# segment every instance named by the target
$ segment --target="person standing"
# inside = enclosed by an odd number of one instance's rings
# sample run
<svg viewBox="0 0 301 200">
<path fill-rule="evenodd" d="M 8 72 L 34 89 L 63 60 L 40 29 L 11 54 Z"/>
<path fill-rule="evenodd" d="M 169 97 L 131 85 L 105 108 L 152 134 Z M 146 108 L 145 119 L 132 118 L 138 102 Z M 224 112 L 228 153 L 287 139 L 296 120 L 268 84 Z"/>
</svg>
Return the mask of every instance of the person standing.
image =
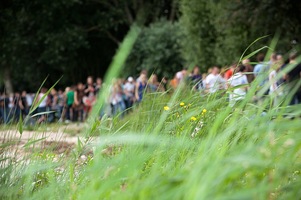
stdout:
<svg viewBox="0 0 301 200">
<path fill-rule="evenodd" d="M 232 64 L 230 68 L 230 69 L 227 70 L 224 75 L 225 80 L 227 80 L 232 77 L 236 68 L 237 64 L 235 63 L 236 64 Z"/>
<path fill-rule="evenodd" d="M 123 95 L 122 84 L 121 86 L 122 81 L 118 80 L 116 80 L 113 84 L 111 94 L 110 101 L 112 109 L 112 115 L 115 116 L 121 113 L 121 117 L 123 116 L 123 112 L 126 108 L 126 106 L 123 100 Z"/>
<path fill-rule="evenodd" d="M 63 115 L 64 105 L 65 97 L 63 92 L 60 88 L 57 93 L 57 107 L 56 116 L 60 123 L 61 122 L 63 121 Z"/>
<path fill-rule="evenodd" d="M 172 89 L 176 90 L 176 89 L 178 85 L 178 81 L 176 76 L 176 74 L 172 80 L 171 80 L 169 84 Z"/>
<path fill-rule="evenodd" d="M 123 88 L 125 96 L 125 101 L 126 109 L 128 109 L 132 107 L 135 99 L 135 85 L 133 77 L 128 77 L 127 82 L 125 83 Z"/>
<path fill-rule="evenodd" d="M 140 78 L 141 76 L 143 73 L 147 78 L 148 74 L 148 71 L 145 69 L 143 69 L 140 73 L 139 77 L 136 79 L 136 83 L 142 80 Z"/>
<path fill-rule="evenodd" d="M 19 92 L 16 92 L 13 99 L 13 119 L 16 123 L 19 119 L 21 114 L 21 107 L 22 105 L 21 96 Z"/>
<path fill-rule="evenodd" d="M 74 97 L 74 92 L 75 86 L 70 87 L 72 88 L 68 87 L 65 89 L 66 99 L 66 123 L 70 123 L 68 122 L 72 121 L 74 113 L 73 111 Z"/>
<path fill-rule="evenodd" d="M 95 95 L 98 95 L 102 87 L 102 80 L 99 76 L 96 80 L 95 89 Z"/>
<path fill-rule="evenodd" d="M 53 88 L 50 92 L 49 96 L 48 94 L 47 107 L 47 111 L 49 111 L 48 118 L 48 122 L 54 122 L 57 110 L 58 110 L 58 106 L 57 104 L 58 98 L 57 91 Z"/>
<path fill-rule="evenodd" d="M 73 106 L 74 112 L 73 121 L 78 121 L 78 118 L 82 123 L 84 120 L 84 106 L 85 108 L 84 102 L 84 98 L 86 98 L 86 91 L 84 86 L 83 83 L 79 82 L 77 85 L 77 87 L 74 93 L 74 108 Z"/>
<path fill-rule="evenodd" d="M 296 61 L 298 55 L 297 52 L 294 52 L 289 55 L 289 64 L 291 65 L 295 65 L 295 66 L 287 75 L 288 89 L 290 91 L 294 90 L 297 85 L 300 84 L 301 78 L 301 64 Z M 290 103 L 290 105 L 300 104 L 301 102 L 301 88 L 300 85 L 297 89 L 296 87 L 297 91 L 293 94 L 293 97 Z"/>
<path fill-rule="evenodd" d="M 254 73 L 253 75 L 254 68 L 250 63 L 250 59 L 244 59 L 242 62 L 242 63 L 246 68 L 245 72 L 248 74 L 246 74 L 248 81 L 248 83 L 251 83 L 254 79 Z"/>
<path fill-rule="evenodd" d="M 264 87 L 264 85 L 268 83 L 268 77 L 269 67 L 269 63 L 265 63 L 264 61 L 265 55 L 263 54 L 258 54 L 257 57 L 258 64 L 254 66 L 254 74 L 255 78 L 259 79 L 259 85 L 260 87 Z M 269 93 L 269 89 L 267 90 L 266 90 L 264 94 L 267 95 Z"/>
<path fill-rule="evenodd" d="M 94 85 L 93 78 L 92 76 L 88 76 L 86 84 L 84 88 L 84 93 L 85 95 L 82 101 L 83 101 L 84 105 L 84 109 L 86 113 L 85 117 L 86 116 L 88 116 L 92 109 L 93 104 L 94 106 L 95 100 L 95 95 L 96 91 Z"/>
<path fill-rule="evenodd" d="M 33 103 L 34 99 L 34 95 L 35 97 L 34 93 L 27 93 L 26 96 L 26 100 L 28 107 L 29 111 L 30 110 L 34 102 Z"/>
<path fill-rule="evenodd" d="M 177 72 L 175 78 L 176 76 L 177 84 L 178 85 L 183 81 L 184 81 L 185 78 L 187 74 L 187 68 L 183 68 L 181 71 Z"/>
<path fill-rule="evenodd" d="M 7 112 L 8 114 L 7 121 L 10 122 L 12 121 L 10 120 L 13 120 L 15 112 L 14 111 L 15 106 L 14 103 L 14 94 L 12 93 L 11 92 L 8 96 L 7 101 L 8 99 L 7 103 L 8 101 L 8 108 Z"/>
<path fill-rule="evenodd" d="M 211 73 L 207 76 L 205 80 L 206 90 L 210 93 L 214 93 L 222 89 L 224 89 L 224 83 L 225 83 L 224 79 L 220 76 L 219 72 L 219 68 L 216 66 L 214 66 L 211 71 Z"/>
<path fill-rule="evenodd" d="M 189 76 L 189 80 L 190 78 L 192 85 L 193 83 L 193 89 L 197 91 L 198 91 L 204 88 L 203 85 L 202 79 L 202 75 L 200 73 L 200 68 L 197 66 L 195 66 L 192 71 L 191 75 Z"/>
<path fill-rule="evenodd" d="M 232 88 L 235 87 L 235 88 L 231 94 L 230 92 L 229 99 L 229 104 L 232 108 L 238 101 L 242 101 L 245 98 L 248 86 L 247 87 L 248 82 L 247 77 L 245 74 L 242 74 L 246 71 L 246 67 L 242 65 L 241 65 L 237 67 L 238 72 L 233 75 L 227 82 L 228 86 L 228 88 Z"/>
<path fill-rule="evenodd" d="M 29 112 L 29 108 L 27 100 L 27 93 L 26 91 L 22 91 L 21 98 L 20 107 L 23 119 L 27 116 Z"/>
<path fill-rule="evenodd" d="M 278 54 L 277 57 L 277 63 L 278 63 L 280 67 L 279 68 L 278 73 L 282 74 L 282 75 L 277 82 L 278 85 L 282 87 L 286 81 L 287 76 L 286 75 L 286 74 L 282 72 L 285 68 L 288 62 L 289 61 L 285 62 L 284 61 L 283 56 L 280 54 Z"/>
<path fill-rule="evenodd" d="M 45 111 L 46 113 L 47 101 L 47 97 L 46 95 L 47 89 L 43 87 L 38 95 L 38 97 L 35 103 L 36 104 L 40 102 L 40 104 L 38 106 L 38 113 L 40 113 L 40 118 L 38 119 L 38 123 L 44 122 L 46 119 L 46 115 Z"/>
<path fill-rule="evenodd" d="M 278 101 L 279 96 L 281 96 L 281 94 L 278 83 L 277 79 L 277 75 L 281 65 L 280 64 L 280 63 L 275 62 L 275 63 L 271 65 L 270 70 L 271 68 L 269 75 L 269 82 L 270 86 L 269 90 L 269 94 L 271 97 L 273 101 L 274 106 L 277 106 L 279 102 Z"/>
<path fill-rule="evenodd" d="M 145 74 L 143 73 L 142 73 L 139 78 L 139 81 L 136 82 L 135 91 L 135 98 L 138 103 L 142 101 L 144 92 L 145 92 L 146 87 L 147 83 L 147 78 Z"/>
<path fill-rule="evenodd" d="M 158 76 L 156 74 L 152 74 L 149 80 L 148 87 L 150 92 L 163 92 L 164 90 L 162 86 L 158 80 Z"/>
</svg>

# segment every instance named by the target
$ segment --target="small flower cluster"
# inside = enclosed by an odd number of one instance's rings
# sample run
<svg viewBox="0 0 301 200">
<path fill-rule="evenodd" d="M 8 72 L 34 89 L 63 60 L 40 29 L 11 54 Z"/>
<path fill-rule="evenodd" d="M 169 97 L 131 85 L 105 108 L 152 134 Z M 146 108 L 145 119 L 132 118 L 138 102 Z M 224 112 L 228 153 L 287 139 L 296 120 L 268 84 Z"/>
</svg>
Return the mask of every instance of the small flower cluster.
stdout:
<svg viewBox="0 0 301 200">
<path fill-rule="evenodd" d="M 205 109 L 203 109 L 201 115 L 203 118 L 206 113 L 208 111 Z M 193 116 L 189 119 L 192 121 L 196 121 L 198 119 L 194 116 Z"/>
<path fill-rule="evenodd" d="M 189 119 L 192 121 L 196 121 L 197 119 L 197 118 L 193 116 Z"/>
<path fill-rule="evenodd" d="M 207 109 L 204 108 L 196 115 L 191 116 L 190 111 L 191 106 L 192 108 L 192 104 L 186 104 L 185 102 L 181 102 L 175 106 L 165 105 L 163 108 L 164 111 L 168 113 L 167 123 L 175 123 L 174 125 L 175 129 L 170 131 L 173 134 L 182 134 L 183 132 L 191 130 L 191 136 L 194 137 L 199 134 L 203 131 L 203 127 L 206 123 L 206 120 L 210 118 L 207 117 Z M 188 120 L 189 123 L 185 123 L 188 121 L 185 119 L 182 119 L 182 116 L 186 116 L 189 115 L 190 113 L 190 117 Z"/>
<path fill-rule="evenodd" d="M 185 104 L 186 103 L 182 102 L 178 105 L 181 107 L 187 110 L 190 106 L 191 107 L 192 104 L 185 105 Z M 190 119 L 190 121 L 195 122 L 193 121 L 197 121 L 198 118 L 196 116 L 192 116 Z M 165 106 L 162 108 L 166 111 L 169 111 L 170 109 L 170 107 L 166 105 L 167 106 Z M 203 116 L 206 114 L 207 110 L 205 109 L 203 109 L 201 113 L 202 117 Z M 177 118 L 178 118 L 180 117 L 179 112 L 176 113 Z"/>
</svg>

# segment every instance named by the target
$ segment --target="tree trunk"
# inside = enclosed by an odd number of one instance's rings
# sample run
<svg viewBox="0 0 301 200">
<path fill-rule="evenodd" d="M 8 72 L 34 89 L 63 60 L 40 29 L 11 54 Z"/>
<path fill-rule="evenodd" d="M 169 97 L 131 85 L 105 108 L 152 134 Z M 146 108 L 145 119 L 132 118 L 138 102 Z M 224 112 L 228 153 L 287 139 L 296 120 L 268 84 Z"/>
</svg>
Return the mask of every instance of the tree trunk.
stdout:
<svg viewBox="0 0 301 200">
<path fill-rule="evenodd" d="M 176 10 L 177 4 L 176 6 L 177 2 L 174 0 L 173 0 L 171 4 L 173 4 L 171 6 L 170 17 L 169 15 L 169 20 L 173 22 L 175 20 Z"/>
<path fill-rule="evenodd" d="M 12 84 L 11 75 L 10 67 L 9 66 L 5 66 L 7 67 L 4 67 L 3 74 L 3 76 L 5 88 L 6 93 L 9 94 L 13 93 L 13 88 Z"/>
</svg>

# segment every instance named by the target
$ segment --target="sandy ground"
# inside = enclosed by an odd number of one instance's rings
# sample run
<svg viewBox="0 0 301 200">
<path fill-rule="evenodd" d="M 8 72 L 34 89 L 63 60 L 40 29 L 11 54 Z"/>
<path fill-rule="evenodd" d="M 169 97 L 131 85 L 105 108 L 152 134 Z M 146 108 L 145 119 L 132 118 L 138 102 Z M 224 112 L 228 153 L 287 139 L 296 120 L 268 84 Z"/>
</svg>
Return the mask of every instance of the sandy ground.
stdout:
<svg viewBox="0 0 301 200">
<path fill-rule="evenodd" d="M 93 156 L 93 149 L 98 141 L 99 137 L 89 137 L 88 141 L 83 137 L 79 134 L 85 129 L 85 124 L 70 124 L 66 125 L 62 125 L 53 127 L 43 127 L 43 131 L 39 130 L 32 131 L 24 130 L 21 135 L 15 126 L 11 129 L 4 130 L 0 130 L 0 168 L 6 166 L 11 161 L 21 162 L 30 160 L 33 154 L 36 155 L 45 152 L 55 155 L 55 157 L 60 158 L 70 155 L 70 153 L 78 144 L 80 139 L 82 149 L 79 156 L 79 163 L 84 163 L 89 156 Z M 101 153 L 107 156 L 114 155 L 114 145 L 106 145 L 101 151 Z"/>
<path fill-rule="evenodd" d="M 45 132 L 27 131 L 23 131 L 22 136 L 18 131 L 14 130 L 8 130 L 4 131 L 0 131 L 0 137 L 1 143 L 2 143 L 14 140 L 13 141 L 19 140 L 21 142 L 26 142 L 30 141 L 43 139 L 41 140 L 50 142 L 53 141 L 62 142 L 66 142 L 72 144 L 73 142 L 73 144 L 77 142 L 78 138 L 77 136 L 71 136 L 65 133 L 61 132 Z"/>
<path fill-rule="evenodd" d="M 74 132 L 80 133 L 84 126 L 83 124 L 70 124 L 68 125 L 63 125 L 55 130 L 50 130 L 53 128 L 51 128 L 44 130 L 32 131 L 24 130 L 21 135 L 21 133 L 17 130 L 16 129 L 6 130 L 0 131 L 0 140 L 2 144 L 5 142 L 18 140 L 21 142 L 26 142 L 34 140 L 40 140 L 51 142 L 55 141 L 58 142 L 66 142 L 71 144 L 75 144 L 78 140 L 78 136 L 75 136 L 71 134 L 65 133 L 69 131 L 67 130 L 71 130 Z"/>
<path fill-rule="evenodd" d="M 12 159 L 16 161 L 24 159 L 28 154 L 29 156 L 33 153 L 42 152 L 46 150 L 53 153 L 57 155 L 68 154 L 71 150 L 75 148 L 78 143 L 78 139 L 84 142 L 84 137 L 76 136 L 66 133 L 66 129 L 71 129 L 80 132 L 84 125 L 71 124 L 69 125 L 64 125 L 56 129 L 56 131 L 51 131 L 50 128 L 46 128 L 47 131 L 32 131 L 24 130 L 21 135 L 16 129 L 12 130 L 6 130 L 0 131 L 0 158 L 3 159 L 8 158 Z M 2 163 L 0 163 L 1 168 Z"/>
</svg>

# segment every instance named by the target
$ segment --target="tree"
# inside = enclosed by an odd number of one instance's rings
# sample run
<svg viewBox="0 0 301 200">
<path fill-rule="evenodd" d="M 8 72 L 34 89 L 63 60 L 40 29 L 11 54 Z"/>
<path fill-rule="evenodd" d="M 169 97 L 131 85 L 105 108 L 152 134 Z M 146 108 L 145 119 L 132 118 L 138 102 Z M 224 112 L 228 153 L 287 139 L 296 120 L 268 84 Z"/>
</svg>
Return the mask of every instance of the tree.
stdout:
<svg viewBox="0 0 301 200">
<path fill-rule="evenodd" d="M 265 45 L 269 45 L 276 33 L 280 33 L 280 39 L 279 39 L 276 51 L 280 53 L 287 53 L 290 49 L 295 48 L 292 44 L 292 40 L 300 41 L 301 25 L 301 18 L 298 14 L 301 10 L 301 3 L 296 1 L 289 0 L 279 1 L 267 0 L 261 1 L 255 0 L 249 1 L 243 0 L 229 3 L 229 1 L 222 0 L 217 5 L 218 9 L 216 12 L 216 24 L 215 26 L 219 34 L 218 43 L 223 45 L 222 48 L 215 48 L 221 63 L 225 63 L 238 58 L 248 45 L 260 37 L 265 36 L 270 36 L 265 39 L 258 42 L 250 48 L 249 53 Z M 223 52 L 219 51 L 222 49 Z"/>
<path fill-rule="evenodd" d="M 176 0 L 133 1 L 119 0 L 108 1 L 102 0 L 69 0 L 53 1 L 49 0 L 43 1 L 33 0 L 29 2 L 22 0 L 3 0 L 0 5 L 0 61 L 1 71 L 11 72 L 6 76 L 7 90 L 10 83 L 18 89 L 31 89 L 38 88 L 45 77 L 49 75 L 48 87 L 63 75 L 64 75 L 60 85 L 73 84 L 79 81 L 84 81 L 85 77 L 92 74 L 99 76 L 104 74 L 112 58 L 119 43 L 123 38 L 133 23 L 138 22 L 143 26 L 149 24 L 163 16 L 172 20 L 176 19 L 177 13 L 175 4 Z"/>
<path fill-rule="evenodd" d="M 72 66 L 74 59 L 78 55 L 77 50 L 88 45 L 85 39 L 86 33 L 77 26 L 77 23 L 71 23 L 74 17 L 64 11 L 67 9 L 71 10 L 78 6 L 76 1 L 69 0 L 65 0 L 57 2 L 49 1 L 42 2 L 36 1 L 32 1 L 29 3 L 19 0 L 13 1 L 5 1 L 1 8 L 0 27 L 1 25 L 1 36 L 0 40 L 1 44 L 1 66 L 4 71 L 10 71 L 15 85 L 18 84 L 18 86 L 26 84 L 37 87 L 47 75 L 56 70 L 63 71 L 68 66 Z M 8 73 L 7 79 L 11 79 Z M 6 84 L 7 89 L 10 87 Z M 56 17 L 60 18 L 58 21 Z M 8 84 L 10 81 L 6 81 Z"/>
<path fill-rule="evenodd" d="M 260 37 L 268 35 L 267 39 L 261 40 L 251 47 L 248 52 L 249 53 L 261 47 L 269 44 L 276 33 L 280 32 L 280 39 L 278 43 L 276 51 L 282 53 L 288 52 L 291 48 L 298 48 L 298 45 L 292 45 L 292 40 L 294 44 L 301 40 L 301 16 L 298 14 L 301 10 L 301 2 L 290 0 L 279 1 L 281 0 L 265 0 L 261 1 L 257 0 L 249 0 L 231 1 L 221 0 L 217 1 L 193 0 L 182 0 L 180 4 L 181 18 L 180 16 L 181 25 L 185 31 L 186 38 L 183 42 L 183 54 L 188 63 L 195 63 L 204 67 L 204 70 L 213 65 L 220 64 L 225 65 L 237 61 L 248 45 Z"/>
<path fill-rule="evenodd" d="M 157 22 L 153 23 L 148 27 L 143 28 L 126 63 L 124 76 L 134 75 L 138 75 L 141 70 L 144 69 L 148 70 L 149 73 L 155 73 L 161 76 L 166 76 L 172 78 L 175 72 L 181 69 L 183 65 L 183 59 L 181 55 L 180 46 L 180 42 L 182 38 L 182 32 L 181 34 L 179 23 L 173 23 L 170 21 L 162 20 Z"/>
<path fill-rule="evenodd" d="M 185 38 L 182 42 L 183 54 L 189 65 L 190 64 L 199 65 L 205 67 L 205 68 L 213 65 L 216 63 L 216 59 L 215 55 L 212 50 L 213 50 L 216 42 L 216 31 L 212 19 L 214 16 L 212 11 L 212 7 L 210 1 L 188 0 L 183 0 L 181 3 L 181 14 L 182 12 L 181 21 L 181 26 L 183 27 Z"/>
</svg>

